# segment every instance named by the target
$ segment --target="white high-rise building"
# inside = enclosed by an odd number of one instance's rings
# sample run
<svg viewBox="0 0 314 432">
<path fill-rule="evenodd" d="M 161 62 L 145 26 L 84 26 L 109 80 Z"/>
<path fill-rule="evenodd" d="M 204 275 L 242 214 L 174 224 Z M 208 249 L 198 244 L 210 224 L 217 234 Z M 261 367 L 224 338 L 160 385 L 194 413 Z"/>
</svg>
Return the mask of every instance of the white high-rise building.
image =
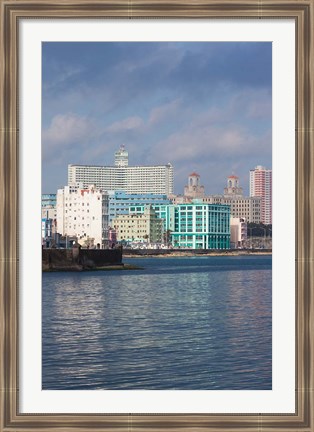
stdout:
<svg viewBox="0 0 314 432">
<path fill-rule="evenodd" d="M 267 225 L 272 223 L 272 170 L 259 165 L 254 168 L 256 169 L 250 170 L 250 197 L 261 197 L 261 222 Z"/>
<path fill-rule="evenodd" d="M 98 188 L 105 190 L 123 191 L 128 194 L 139 194 L 143 193 L 150 194 L 163 194 L 168 195 L 173 194 L 173 169 L 172 164 L 147 166 L 128 166 L 128 154 L 123 145 L 115 154 L 115 166 L 106 166 L 76 165 L 72 164 L 68 165 L 68 185 L 70 186 L 78 183 L 82 183 L 84 187 L 88 187 L 88 185 L 93 184 Z"/>
<path fill-rule="evenodd" d="M 82 185 L 76 185 L 74 186 L 66 186 L 62 189 L 59 189 L 57 193 L 57 232 L 64 236 L 77 236 L 80 244 L 89 244 L 93 243 L 96 247 L 98 243 L 102 249 L 107 246 L 108 238 L 108 194 L 97 188 L 93 185 L 83 189 Z"/>
</svg>

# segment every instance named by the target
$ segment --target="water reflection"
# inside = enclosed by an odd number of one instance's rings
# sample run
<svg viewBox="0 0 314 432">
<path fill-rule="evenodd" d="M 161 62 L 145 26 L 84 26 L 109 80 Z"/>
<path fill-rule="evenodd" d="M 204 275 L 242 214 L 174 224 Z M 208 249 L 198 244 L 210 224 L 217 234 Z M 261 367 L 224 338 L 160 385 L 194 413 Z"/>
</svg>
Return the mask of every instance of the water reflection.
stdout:
<svg viewBox="0 0 314 432">
<path fill-rule="evenodd" d="M 233 260 L 228 257 L 213 259 L 151 259 L 144 264 L 145 271 L 103 273 L 97 272 L 74 274 L 45 274 L 43 278 L 43 388 L 58 389 L 134 389 L 138 388 L 153 389 L 271 389 L 271 260 Z"/>
</svg>

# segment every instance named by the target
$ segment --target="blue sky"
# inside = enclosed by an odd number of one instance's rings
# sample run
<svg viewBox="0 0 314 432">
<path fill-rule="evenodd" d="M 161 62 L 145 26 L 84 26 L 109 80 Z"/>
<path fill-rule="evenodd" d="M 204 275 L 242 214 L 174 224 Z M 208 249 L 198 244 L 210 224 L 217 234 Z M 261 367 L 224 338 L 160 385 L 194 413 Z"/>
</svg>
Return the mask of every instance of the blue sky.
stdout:
<svg viewBox="0 0 314 432">
<path fill-rule="evenodd" d="M 271 43 L 173 42 L 125 42 L 121 43 L 95 42 L 46 42 L 42 48 L 42 193 L 55 193 L 57 189 L 67 184 L 67 164 L 113 165 L 115 152 L 122 143 L 129 152 L 129 165 L 148 165 L 172 163 L 174 167 L 174 193 L 182 193 L 189 174 L 194 171 L 199 173 L 207 194 L 222 194 L 229 174 L 237 174 L 244 191 L 248 193 L 249 170 L 260 164 L 271 168 L 272 128 L 271 119 L 271 82 L 272 58 Z"/>
</svg>

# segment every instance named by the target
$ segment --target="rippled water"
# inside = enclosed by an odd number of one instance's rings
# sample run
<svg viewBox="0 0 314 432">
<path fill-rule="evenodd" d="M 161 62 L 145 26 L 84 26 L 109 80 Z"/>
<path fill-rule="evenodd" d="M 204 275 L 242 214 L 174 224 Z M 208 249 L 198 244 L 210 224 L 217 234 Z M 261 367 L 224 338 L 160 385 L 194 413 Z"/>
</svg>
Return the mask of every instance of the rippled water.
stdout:
<svg viewBox="0 0 314 432">
<path fill-rule="evenodd" d="M 177 389 L 181 390 L 202 389 L 208 390 L 227 389 L 272 389 L 271 360 L 272 350 L 271 329 L 271 256 L 241 257 L 163 258 L 144 258 L 124 260 L 145 267 L 145 270 L 77 273 L 43 273 L 43 279 L 42 378 L 43 389 Z"/>
</svg>

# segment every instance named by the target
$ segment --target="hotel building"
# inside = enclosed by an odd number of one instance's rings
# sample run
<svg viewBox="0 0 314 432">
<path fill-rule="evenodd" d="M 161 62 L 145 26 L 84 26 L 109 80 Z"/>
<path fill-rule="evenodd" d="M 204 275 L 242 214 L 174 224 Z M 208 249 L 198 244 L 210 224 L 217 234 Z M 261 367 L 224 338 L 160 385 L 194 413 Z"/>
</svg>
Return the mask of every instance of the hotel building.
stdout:
<svg viewBox="0 0 314 432">
<path fill-rule="evenodd" d="M 128 166 L 128 153 L 122 145 L 119 150 L 115 153 L 115 166 L 109 166 L 74 165 L 72 164 L 68 165 L 68 185 L 72 186 L 78 183 L 82 183 L 84 188 L 89 186 L 87 185 L 94 184 L 98 188 L 105 190 L 123 191 L 129 194 L 140 194 L 144 193 L 153 194 L 162 194 L 169 195 L 173 193 L 173 169 L 172 164 L 147 166 Z"/>
<path fill-rule="evenodd" d="M 261 222 L 267 225 L 272 224 L 272 170 L 266 168 L 262 166 L 256 166 L 254 170 L 250 170 L 250 197 L 260 197 L 261 201 Z"/>
<path fill-rule="evenodd" d="M 93 185 L 83 189 L 82 185 L 66 186 L 62 189 L 59 189 L 57 195 L 57 232 L 63 236 L 77 236 L 79 244 L 93 246 L 98 246 L 104 248 L 108 246 L 108 194 L 97 188 Z"/>
</svg>

